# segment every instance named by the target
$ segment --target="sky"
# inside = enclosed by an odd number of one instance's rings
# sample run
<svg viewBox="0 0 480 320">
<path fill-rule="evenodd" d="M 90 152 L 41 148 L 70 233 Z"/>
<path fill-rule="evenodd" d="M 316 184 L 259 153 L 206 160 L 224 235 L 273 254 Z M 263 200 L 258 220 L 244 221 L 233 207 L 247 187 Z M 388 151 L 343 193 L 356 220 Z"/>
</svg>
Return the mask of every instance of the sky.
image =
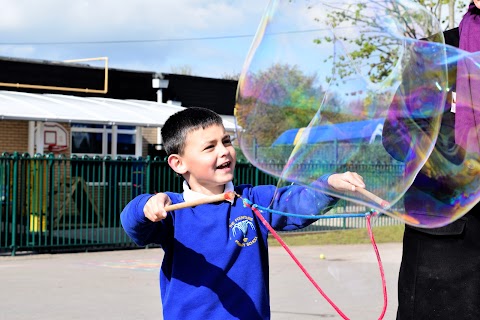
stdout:
<svg viewBox="0 0 480 320">
<path fill-rule="evenodd" d="M 0 56 L 7 57 L 61 61 L 86 58 L 108 57 L 109 68 L 148 71 L 163 73 L 182 73 L 184 69 L 196 76 L 222 78 L 240 74 L 270 0 L 132 0 L 128 1 L 108 0 L 0 0 Z M 283 41 L 279 38 L 273 38 L 276 42 L 262 48 L 263 61 L 271 63 L 280 58 L 290 63 L 300 65 L 306 72 L 321 61 L 319 51 L 304 46 L 313 44 L 311 39 L 305 40 L 299 33 L 286 36 Z M 308 13 L 297 15 L 286 9 L 276 21 L 283 21 L 278 25 L 269 25 L 270 31 L 288 32 L 292 30 L 309 29 L 316 27 L 314 19 L 308 19 Z M 87 62 L 91 65 L 104 66 L 101 62 Z M 293 49 L 289 56 L 286 49 Z"/>
<path fill-rule="evenodd" d="M 8 57 L 57 61 L 108 56 L 109 68 L 174 73 L 184 69 L 190 70 L 193 75 L 205 77 L 219 78 L 240 73 L 269 0 L 141 0 L 129 1 L 107 0 L 78 0 L 74 1 L 56 0 L 0 0 L 0 56 Z M 93 65 L 104 63 L 88 62 Z"/>
</svg>

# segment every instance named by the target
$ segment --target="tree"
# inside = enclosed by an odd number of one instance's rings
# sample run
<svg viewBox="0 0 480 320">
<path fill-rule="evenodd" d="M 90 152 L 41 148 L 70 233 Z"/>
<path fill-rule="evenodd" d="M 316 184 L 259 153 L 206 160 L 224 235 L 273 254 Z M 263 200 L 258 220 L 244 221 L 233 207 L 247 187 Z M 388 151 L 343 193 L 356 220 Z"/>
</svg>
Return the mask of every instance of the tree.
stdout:
<svg viewBox="0 0 480 320">
<path fill-rule="evenodd" d="M 221 79 L 228 80 L 234 80 L 238 81 L 240 77 L 240 73 L 235 73 L 236 72 L 232 73 L 223 73 L 221 77 Z"/>
<path fill-rule="evenodd" d="M 185 75 L 192 76 L 194 75 L 192 67 L 189 65 L 181 65 L 179 66 L 173 66 L 169 69 L 171 69 L 171 73 L 181 75 Z"/>
<path fill-rule="evenodd" d="M 395 66 L 399 63 L 399 54 L 404 45 L 402 38 L 418 39 L 431 36 L 439 33 L 439 22 L 430 14 L 428 9 L 419 5 L 417 7 L 409 6 L 409 3 L 404 3 L 393 0 L 354 3 L 336 7 L 330 6 L 325 6 L 324 13 L 321 17 L 314 18 L 322 27 L 331 26 L 331 32 L 330 36 L 318 37 L 313 41 L 318 44 L 333 47 L 332 54 L 327 58 L 333 62 L 335 73 L 332 80 L 338 82 L 359 73 L 365 75 L 374 83 L 382 82 L 395 70 Z M 431 5 L 430 10 L 435 10 L 436 6 Z"/>
<path fill-rule="evenodd" d="M 450 29 L 455 28 L 458 24 L 457 17 L 462 17 L 465 12 L 465 7 L 468 5 L 469 1 L 462 1 L 458 2 L 457 0 L 434 0 L 430 1 L 419 1 L 420 4 L 430 9 L 430 10 L 440 21 L 444 27 L 444 29 Z M 448 10 L 446 14 L 444 14 L 443 9 L 446 6 Z"/>
<path fill-rule="evenodd" d="M 324 93 L 323 88 L 316 86 L 316 74 L 306 75 L 296 66 L 285 64 L 273 64 L 269 68 L 245 75 L 239 82 L 239 93 L 236 112 L 237 119 L 244 132 L 241 139 L 248 145 L 259 145 L 268 146 L 284 131 L 293 128 L 306 127 L 317 112 Z"/>
<path fill-rule="evenodd" d="M 325 19 L 317 20 L 338 29 L 333 36 L 316 39 L 316 43 L 340 41 L 346 42 L 351 52 L 328 57 L 332 60 L 336 59 L 335 63 L 337 75 L 342 78 L 346 78 L 352 74 L 352 64 L 359 63 L 364 63 L 369 69 L 367 73 L 372 82 L 380 82 L 388 76 L 398 60 L 398 52 L 399 44 L 397 40 L 392 37 L 385 37 L 385 19 L 374 19 L 368 14 L 373 11 L 372 6 L 377 6 L 377 11 L 383 11 L 384 16 L 389 16 L 396 24 L 402 26 L 395 31 L 404 31 L 400 36 L 413 39 L 419 39 L 427 37 L 435 41 L 441 41 L 441 39 L 435 36 L 439 31 L 453 28 L 458 26 L 457 13 L 460 13 L 460 18 L 464 13 L 469 1 L 445 0 L 414 0 L 423 10 L 416 12 L 400 2 L 392 0 L 392 1 L 358 3 L 349 5 L 348 8 L 329 9 Z M 349 25 L 363 30 L 359 37 L 350 37 L 338 30 Z M 448 10 L 445 15 L 444 10 L 446 6 Z M 431 13 L 431 18 L 426 14 Z M 438 20 L 440 24 L 436 24 Z M 350 30 L 347 26 L 346 30 Z"/>
</svg>

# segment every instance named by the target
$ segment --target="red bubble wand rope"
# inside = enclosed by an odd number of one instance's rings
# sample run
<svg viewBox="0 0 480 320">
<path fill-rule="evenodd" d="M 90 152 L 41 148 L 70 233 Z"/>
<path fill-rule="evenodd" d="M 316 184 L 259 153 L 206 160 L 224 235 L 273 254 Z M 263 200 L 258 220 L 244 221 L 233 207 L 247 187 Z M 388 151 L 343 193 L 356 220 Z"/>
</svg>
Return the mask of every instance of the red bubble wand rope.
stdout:
<svg viewBox="0 0 480 320">
<path fill-rule="evenodd" d="M 327 295 L 321 288 L 293 253 L 288 246 L 273 228 L 266 220 L 261 213 L 258 208 L 269 211 L 267 208 L 262 208 L 237 194 L 237 195 L 242 201 L 245 206 L 250 208 L 279 243 L 286 251 L 321 295 L 335 310 L 343 319 L 350 320 Z M 376 245 L 372 230 L 371 229 L 371 224 L 370 220 L 373 213 L 377 211 L 373 211 L 366 214 L 367 227 L 370 239 L 373 245 L 376 255 L 380 271 L 384 300 L 384 305 L 379 320 L 384 318 L 388 302 L 386 284 L 385 276 L 383 267 L 378 249 Z M 276 210 L 275 213 L 279 213 Z"/>
</svg>

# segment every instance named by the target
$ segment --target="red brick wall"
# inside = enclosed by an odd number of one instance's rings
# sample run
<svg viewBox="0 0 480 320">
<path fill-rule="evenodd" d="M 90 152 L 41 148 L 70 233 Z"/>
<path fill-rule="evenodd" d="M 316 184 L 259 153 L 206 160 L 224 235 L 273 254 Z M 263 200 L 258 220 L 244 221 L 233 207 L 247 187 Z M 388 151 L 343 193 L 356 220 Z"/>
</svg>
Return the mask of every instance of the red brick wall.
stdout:
<svg viewBox="0 0 480 320">
<path fill-rule="evenodd" d="M 28 150 L 28 121 L 12 120 L 0 120 L 0 153 L 6 152 L 11 153 L 15 151 L 21 153 L 26 153 Z"/>
</svg>

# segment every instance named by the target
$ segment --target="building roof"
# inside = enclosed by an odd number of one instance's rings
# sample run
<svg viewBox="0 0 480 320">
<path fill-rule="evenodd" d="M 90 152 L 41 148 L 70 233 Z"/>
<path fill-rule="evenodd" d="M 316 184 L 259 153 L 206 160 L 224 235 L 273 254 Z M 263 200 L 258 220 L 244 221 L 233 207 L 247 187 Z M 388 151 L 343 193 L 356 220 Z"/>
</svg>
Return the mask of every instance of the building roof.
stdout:
<svg viewBox="0 0 480 320">
<path fill-rule="evenodd" d="M 172 100 L 181 102 L 183 106 L 192 106 L 208 108 L 222 115 L 234 115 L 234 110 L 236 99 L 236 93 L 238 84 L 238 80 L 221 79 L 209 78 L 185 75 L 167 74 L 163 73 L 164 78 L 169 80 L 169 85 L 167 89 L 163 90 L 163 95 L 164 101 Z"/>
<path fill-rule="evenodd" d="M 290 129 L 284 132 L 273 142 L 272 146 L 283 145 L 291 145 L 296 143 L 299 141 L 310 144 L 334 141 L 352 141 L 360 139 L 374 139 L 376 135 L 381 135 L 383 127 L 384 119 L 382 118 L 377 119 L 358 121 L 324 125 L 311 127 Z"/>
<path fill-rule="evenodd" d="M 112 125 L 131 125 L 147 127 L 162 127 L 167 118 L 174 113 L 184 109 L 183 107 L 172 104 L 141 100 L 104 98 L 96 97 L 82 97 L 70 95 L 54 94 L 42 94 L 0 90 L 0 120 L 30 120 L 56 122 L 101 124 Z M 226 117 L 222 120 L 227 131 L 235 131 L 235 124 Z"/>
<path fill-rule="evenodd" d="M 152 78 L 162 78 L 169 81 L 168 87 L 162 89 L 162 101 L 165 102 L 170 100 L 180 102 L 183 107 L 202 107 L 210 109 L 220 114 L 233 116 L 238 82 L 234 80 L 209 78 L 187 75 L 182 75 L 163 73 L 159 73 L 152 71 L 128 70 L 109 67 L 106 76 L 106 66 L 102 68 L 83 63 L 12 58 L 0 56 L 0 85 L 5 88 L 0 90 L 34 93 L 50 93 L 54 94 L 63 93 L 75 96 L 88 97 L 96 97 L 120 99 L 135 99 L 153 101 L 158 101 L 157 89 L 152 86 Z M 72 89 L 60 91 L 60 87 Z M 30 86 L 41 86 L 34 89 Z"/>
</svg>

